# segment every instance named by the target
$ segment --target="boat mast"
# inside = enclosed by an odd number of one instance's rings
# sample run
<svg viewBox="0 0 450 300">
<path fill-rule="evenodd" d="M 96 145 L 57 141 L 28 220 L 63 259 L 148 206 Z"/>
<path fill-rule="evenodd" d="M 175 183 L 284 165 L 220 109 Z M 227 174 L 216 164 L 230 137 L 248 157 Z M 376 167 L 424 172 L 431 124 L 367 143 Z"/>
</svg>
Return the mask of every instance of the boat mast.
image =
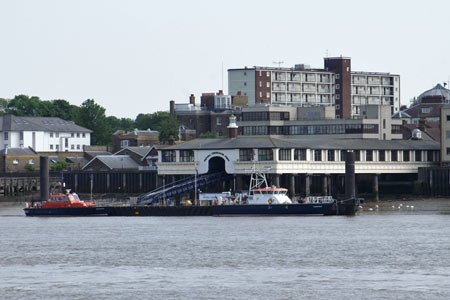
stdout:
<svg viewBox="0 0 450 300">
<path fill-rule="evenodd" d="M 253 191 L 254 189 L 263 188 L 267 188 L 268 186 L 267 181 L 265 175 L 261 170 L 257 169 L 255 160 L 253 160 L 253 163 L 251 173 L 251 177 L 249 187 L 249 195 L 253 195 Z"/>
</svg>

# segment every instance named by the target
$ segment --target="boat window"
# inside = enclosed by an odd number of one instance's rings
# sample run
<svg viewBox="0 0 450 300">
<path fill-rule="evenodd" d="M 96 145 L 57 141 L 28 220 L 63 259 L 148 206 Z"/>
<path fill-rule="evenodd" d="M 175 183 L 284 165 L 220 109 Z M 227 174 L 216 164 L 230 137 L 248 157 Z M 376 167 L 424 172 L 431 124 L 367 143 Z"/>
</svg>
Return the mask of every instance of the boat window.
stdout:
<svg viewBox="0 0 450 300">
<path fill-rule="evenodd" d="M 63 199 L 64 198 L 59 196 L 57 199 L 58 201 L 62 201 Z"/>
<path fill-rule="evenodd" d="M 69 200 L 67 196 L 64 196 L 64 201 L 68 201 Z"/>
</svg>

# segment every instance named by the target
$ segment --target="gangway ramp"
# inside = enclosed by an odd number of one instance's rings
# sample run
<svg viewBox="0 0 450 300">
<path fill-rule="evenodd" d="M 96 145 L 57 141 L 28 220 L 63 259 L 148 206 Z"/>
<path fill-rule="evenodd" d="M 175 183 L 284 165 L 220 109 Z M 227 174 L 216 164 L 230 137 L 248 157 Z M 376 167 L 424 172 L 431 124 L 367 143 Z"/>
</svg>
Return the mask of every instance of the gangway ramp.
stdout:
<svg viewBox="0 0 450 300">
<path fill-rule="evenodd" d="M 176 196 L 194 191 L 195 187 L 199 188 L 225 181 L 231 178 L 231 176 L 225 172 L 219 172 L 215 173 L 210 173 L 197 176 L 193 176 L 176 181 L 162 186 L 156 189 L 139 196 L 136 204 L 143 205 L 148 205 L 153 203 L 157 203 L 161 200 Z"/>
</svg>

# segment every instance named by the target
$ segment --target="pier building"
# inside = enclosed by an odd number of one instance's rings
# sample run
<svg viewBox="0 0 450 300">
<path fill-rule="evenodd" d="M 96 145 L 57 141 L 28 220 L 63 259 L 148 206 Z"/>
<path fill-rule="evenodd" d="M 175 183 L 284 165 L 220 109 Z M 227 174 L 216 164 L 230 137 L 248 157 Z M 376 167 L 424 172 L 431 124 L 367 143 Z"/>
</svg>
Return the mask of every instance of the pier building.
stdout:
<svg viewBox="0 0 450 300">
<path fill-rule="evenodd" d="M 250 171 L 254 160 L 258 168 L 266 170 L 273 185 L 287 187 L 293 195 L 307 195 L 314 193 L 329 195 L 342 193 L 345 170 L 345 162 L 344 153 L 348 150 L 354 151 L 356 159 L 355 166 L 355 171 L 360 182 L 359 186 L 368 186 L 367 190 L 371 191 L 378 190 L 379 181 L 401 182 L 417 180 L 418 169 L 439 164 L 439 143 L 435 141 L 415 140 L 341 139 L 304 139 L 268 136 L 254 137 L 238 136 L 230 139 L 198 139 L 165 148 L 160 150 L 157 167 L 159 176 L 185 176 L 218 172 L 225 172 L 233 176 L 233 181 L 225 184 L 224 188 L 239 189 L 245 188 L 246 178 Z"/>
</svg>

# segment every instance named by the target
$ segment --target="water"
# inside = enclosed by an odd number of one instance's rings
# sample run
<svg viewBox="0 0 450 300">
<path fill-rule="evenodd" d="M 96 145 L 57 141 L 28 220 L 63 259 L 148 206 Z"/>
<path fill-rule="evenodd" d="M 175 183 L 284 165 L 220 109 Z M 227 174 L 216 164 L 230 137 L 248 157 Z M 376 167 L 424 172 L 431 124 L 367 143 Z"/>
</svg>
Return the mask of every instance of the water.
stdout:
<svg viewBox="0 0 450 300">
<path fill-rule="evenodd" d="M 3 208 L 0 212 L 0 299 L 450 299 L 450 215 L 440 214 L 438 210 L 422 211 L 391 208 L 390 204 L 377 212 L 364 212 L 355 217 L 102 217 L 57 217 L 51 218 L 25 217 L 19 208 Z M 450 208 L 447 201 L 441 206 Z"/>
</svg>

